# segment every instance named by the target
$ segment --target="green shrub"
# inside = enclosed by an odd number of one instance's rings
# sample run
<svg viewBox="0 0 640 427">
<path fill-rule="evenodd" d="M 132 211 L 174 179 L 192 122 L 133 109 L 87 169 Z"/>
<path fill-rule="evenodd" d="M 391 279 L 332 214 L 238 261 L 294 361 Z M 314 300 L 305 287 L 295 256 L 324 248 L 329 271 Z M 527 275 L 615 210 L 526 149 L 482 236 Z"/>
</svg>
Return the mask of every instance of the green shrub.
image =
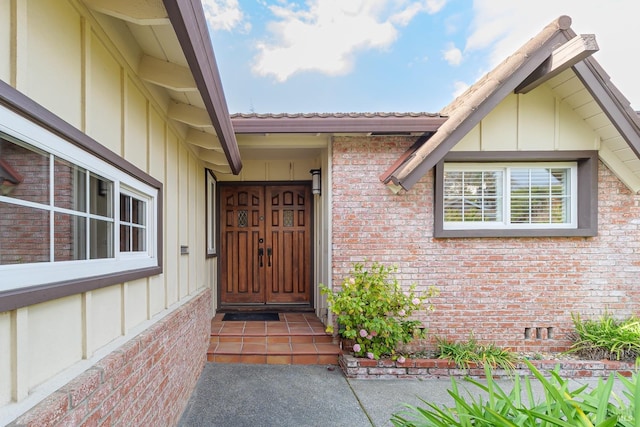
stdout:
<svg viewBox="0 0 640 427">
<path fill-rule="evenodd" d="M 598 385 L 589 392 L 586 385 L 570 390 L 569 381 L 561 378 L 556 371 L 552 372 L 551 378 L 545 378 L 530 362 L 525 361 L 535 378 L 542 384 L 544 391 L 542 397 L 534 395 L 529 377 L 515 377 L 512 390 L 508 393 L 495 383 L 492 377 L 490 367 L 485 364 L 486 384 L 469 378 L 464 379 L 480 390 L 487 396 L 485 401 L 480 397 L 464 396 L 459 392 L 456 381 L 452 378 L 452 387 L 449 393 L 455 402 L 453 407 L 441 407 L 422 399 L 426 407 L 406 405 L 407 410 L 392 414 L 391 423 L 397 427 L 501 426 L 544 427 L 557 426 L 570 427 L 574 426 L 593 427 L 636 427 L 640 421 L 640 385 L 635 374 L 629 379 L 618 375 L 618 379 L 623 384 L 626 400 L 612 392 L 615 377 L 611 374 L 606 382 L 599 378 Z"/>
<path fill-rule="evenodd" d="M 571 314 L 574 326 L 574 342 L 568 352 L 574 352 L 585 358 L 597 360 L 601 359 L 620 360 L 636 360 L 640 355 L 640 318 L 633 316 L 623 320 L 617 320 L 608 312 L 596 320 L 582 320 L 579 314 Z"/>
<path fill-rule="evenodd" d="M 508 371 L 513 371 L 515 368 L 515 363 L 518 359 L 517 355 L 509 350 L 498 347 L 493 344 L 481 345 L 472 336 L 465 342 L 454 342 L 441 338 L 437 337 L 437 352 L 440 359 L 452 360 L 459 368 L 468 369 L 472 363 L 482 366 L 487 365 L 494 367 L 499 367 Z"/>
<path fill-rule="evenodd" d="M 354 341 L 354 355 L 377 359 L 383 356 L 398 357 L 396 353 L 398 345 L 425 336 L 425 331 L 421 322 L 410 317 L 416 311 L 434 309 L 428 300 L 438 292 L 432 287 L 424 295 L 417 292 L 414 284 L 404 291 L 393 274 L 397 271 L 397 267 L 388 267 L 374 262 L 368 269 L 361 263 L 356 263 L 349 276 L 343 282 L 339 291 L 334 292 L 321 284 L 321 292 L 326 295 L 330 310 L 336 314 L 340 337 Z M 332 333 L 334 327 L 328 326 L 327 332 Z"/>
</svg>

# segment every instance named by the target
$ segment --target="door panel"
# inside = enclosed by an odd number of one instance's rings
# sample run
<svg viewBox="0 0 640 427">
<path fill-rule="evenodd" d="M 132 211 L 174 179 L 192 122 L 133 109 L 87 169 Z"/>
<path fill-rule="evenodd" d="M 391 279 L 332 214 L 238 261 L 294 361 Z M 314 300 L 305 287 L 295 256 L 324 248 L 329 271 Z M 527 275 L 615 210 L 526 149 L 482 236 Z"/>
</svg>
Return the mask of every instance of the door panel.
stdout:
<svg viewBox="0 0 640 427">
<path fill-rule="evenodd" d="M 309 187 L 304 185 L 286 187 L 274 186 L 266 188 L 266 197 L 269 202 L 269 220 L 266 225 L 266 234 L 269 240 L 273 261 L 267 265 L 266 274 L 267 296 L 266 303 L 281 303 L 304 302 L 310 301 L 310 280 L 311 276 L 310 265 L 311 259 L 310 210 L 311 193 Z"/>
<path fill-rule="evenodd" d="M 220 253 L 221 277 L 221 304 L 265 304 L 310 303 L 311 293 L 311 190 L 307 184 L 281 185 L 220 186 L 221 249 Z"/>
<path fill-rule="evenodd" d="M 259 249 L 264 212 L 263 197 L 263 188 L 259 186 L 249 186 L 238 188 L 221 186 L 220 190 L 221 212 L 221 260 L 222 264 L 221 273 L 221 301 L 228 303 L 262 303 L 264 299 L 263 279 L 261 279 Z"/>
</svg>

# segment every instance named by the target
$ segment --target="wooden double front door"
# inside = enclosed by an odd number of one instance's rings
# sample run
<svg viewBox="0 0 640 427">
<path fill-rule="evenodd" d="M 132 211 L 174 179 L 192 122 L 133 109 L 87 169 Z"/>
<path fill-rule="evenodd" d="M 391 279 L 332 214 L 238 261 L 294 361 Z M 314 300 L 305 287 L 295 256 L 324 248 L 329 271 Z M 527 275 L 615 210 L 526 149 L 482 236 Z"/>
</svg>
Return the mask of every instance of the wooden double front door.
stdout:
<svg viewBox="0 0 640 427">
<path fill-rule="evenodd" d="M 229 185 L 220 185 L 220 270 L 221 304 L 309 304 L 311 292 L 311 186 L 304 184 L 280 185 Z"/>
</svg>

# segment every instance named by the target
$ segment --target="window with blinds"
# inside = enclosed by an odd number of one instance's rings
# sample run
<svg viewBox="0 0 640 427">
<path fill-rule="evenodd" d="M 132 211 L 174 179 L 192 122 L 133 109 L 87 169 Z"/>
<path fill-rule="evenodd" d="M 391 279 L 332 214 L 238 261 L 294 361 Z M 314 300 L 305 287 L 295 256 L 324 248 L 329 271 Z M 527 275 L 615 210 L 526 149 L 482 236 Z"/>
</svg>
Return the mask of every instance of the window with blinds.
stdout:
<svg viewBox="0 0 640 427">
<path fill-rule="evenodd" d="M 577 177 L 577 167 L 575 163 L 503 164 L 452 164 L 445 164 L 443 188 L 443 216 L 445 229 L 485 228 L 532 228 L 543 227 L 576 228 Z"/>
</svg>

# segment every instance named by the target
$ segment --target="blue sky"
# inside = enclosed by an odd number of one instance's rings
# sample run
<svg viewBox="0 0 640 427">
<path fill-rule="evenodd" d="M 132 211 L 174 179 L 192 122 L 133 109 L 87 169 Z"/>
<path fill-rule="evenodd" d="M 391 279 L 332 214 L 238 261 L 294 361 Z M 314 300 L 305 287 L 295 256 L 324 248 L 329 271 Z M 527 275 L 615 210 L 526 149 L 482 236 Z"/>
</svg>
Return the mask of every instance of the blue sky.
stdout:
<svg viewBox="0 0 640 427">
<path fill-rule="evenodd" d="M 230 112 L 282 113 L 321 112 L 438 112 L 466 88 L 560 15 L 570 15 L 573 20 L 572 28 L 579 34 L 595 34 L 601 51 L 594 55 L 635 109 L 640 108 L 640 87 L 636 77 L 640 72 L 640 59 L 624 56 L 633 41 L 640 4 L 637 0 L 609 0 L 606 4 L 597 0 L 335 0 L 202 0 L 207 18 Z"/>
</svg>

